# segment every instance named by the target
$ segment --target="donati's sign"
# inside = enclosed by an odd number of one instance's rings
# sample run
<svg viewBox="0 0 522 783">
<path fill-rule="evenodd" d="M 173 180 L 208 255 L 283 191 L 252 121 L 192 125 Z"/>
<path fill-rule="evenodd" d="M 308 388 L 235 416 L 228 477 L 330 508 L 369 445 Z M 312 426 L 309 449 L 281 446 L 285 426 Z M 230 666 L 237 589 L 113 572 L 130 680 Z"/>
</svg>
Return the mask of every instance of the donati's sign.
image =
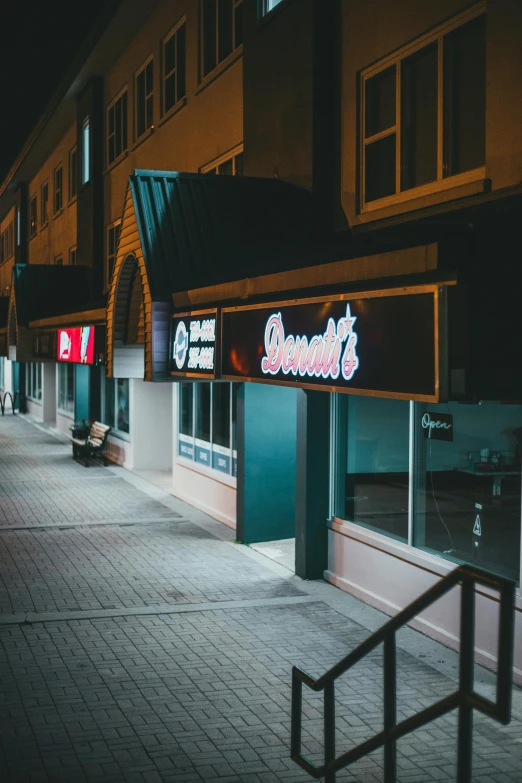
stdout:
<svg viewBox="0 0 522 783">
<path fill-rule="evenodd" d="M 222 355 L 221 374 L 224 378 L 250 380 L 312 388 L 323 388 L 421 400 L 436 401 L 438 393 L 437 338 L 436 321 L 437 313 L 435 289 L 431 288 L 413 293 L 388 291 L 300 302 L 270 304 L 248 308 L 227 308 L 222 311 Z"/>
</svg>

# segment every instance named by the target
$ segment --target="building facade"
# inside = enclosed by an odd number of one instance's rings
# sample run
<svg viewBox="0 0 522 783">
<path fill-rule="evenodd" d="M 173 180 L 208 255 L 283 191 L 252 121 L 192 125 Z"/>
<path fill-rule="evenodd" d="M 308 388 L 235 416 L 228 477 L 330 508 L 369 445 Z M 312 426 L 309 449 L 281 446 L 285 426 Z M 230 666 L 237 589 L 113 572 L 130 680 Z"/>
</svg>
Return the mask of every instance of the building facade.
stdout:
<svg viewBox="0 0 522 783">
<path fill-rule="evenodd" d="M 305 578 L 323 578 L 393 614 L 461 562 L 472 562 L 517 582 L 515 666 L 522 678 L 521 523 L 522 376 L 518 360 L 522 339 L 517 303 L 518 216 L 522 202 L 522 50 L 522 9 L 514 0 L 446 1 L 436 4 L 298 0 L 206 0 L 202 2 L 152 2 L 139 11 L 119 3 L 79 67 L 74 90 L 49 110 L 47 147 L 38 135 L 0 193 L 3 246 L 0 285 L 8 303 L 4 336 L 4 387 L 23 374 L 27 411 L 64 430 L 79 418 L 100 418 L 111 426 L 111 458 L 133 470 L 160 472 L 173 492 L 235 529 L 244 543 L 296 538 L 296 572 Z M 90 328 L 98 335 L 92 366 L 52 361 L 58 331 Z M 73 287 L 64 271 L 48 273 L 47 287 L 61 292 L 50 308 L 37 310 L 25 294 L 24 267 L 58 265 L 82 268 Z M 477 659 L 494 667 L 497 597 L 485 589 L 477 592 Z M 452 647 L 458 646 L 458 603 L 450 596 L 417 619 L 419 627 Z"/>
</svg>

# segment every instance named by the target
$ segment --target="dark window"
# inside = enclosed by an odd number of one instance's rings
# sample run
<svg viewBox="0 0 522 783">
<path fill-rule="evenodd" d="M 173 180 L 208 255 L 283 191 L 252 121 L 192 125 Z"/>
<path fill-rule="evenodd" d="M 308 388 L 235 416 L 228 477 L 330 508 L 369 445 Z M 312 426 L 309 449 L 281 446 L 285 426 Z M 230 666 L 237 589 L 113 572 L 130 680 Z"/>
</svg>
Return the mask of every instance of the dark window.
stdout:
<svg viewBox="0 0 522 783">
<path fill-rule="evenodd" d="M 37 199 L 36 195 L 31 198 L 30 202 L 29 217 L 29 233 L 31 237 L 35 235 L 37 230 Z"/>
<path fill-rule="evenodd" d="M 71 247 L 69 250 L 69 265 L 74 266 L 76 265 L 77 251 L 76 247 Z"/>
<path fill-rule="evenodd" d="M 372 143 L 366 149 L 365 189 L 366 201 L 369 202 L 395 194 L 396 188 L 396 136 L 392 134 Z"/>
<path fill-rule="evenodd" d="M 61 166 L 55 170 L 54 175 L 54 214 L 58 213 L 62 209 L 63 195 L 63 170 Z"/>
<path fill-rule="evenodd" d="M 185 75 L 186 47 L 186 26 L 184 22 L 176 30 L 164 43 L 163 54 L 163 111 L 167 112 L 174 106 L 184 97 L 186 92 Z"/>
<path fill-rule="evenodd" d="M 108 110 L 107 117 L 107 160 L 109 164 L 119 157 L 127 148 L 127 91 L 125 91 Z"/>
<path fill-rule="evenodd" d="M 153 62 L 151 59 L 139 73 L 136 78 L 136 133 L 138 138 L 146 132 L 153 124 Z"/>
<path fill-rule="evenodd" d="M 221 382 L 217 382 L 213 384 L 212 416 L 213 436 L 213 443 L 220 446 L 230 448 L 230 383 Z"/>
<path fill-rule="evenodd" d="M 48 220 L 48 209 L 49 191 L 49 187 L 47 181 L 42 185 L 41 194 L 41 225 L 45 225 Z"/>
<path fill-rule="evenodd" d="M 242 0 L 202 0 L 203 30 L 203 75 L 205 76 L 209 73 L 233 51 L 242 44 Z"/>
<path fill-rule="evenodd" d="M 486 79 L 485 68 L 486 52 L 485 33 L 485 16 L 481 16 L 444 37 L 444 177 L 450 176 L 482 166 L 485 161 L 485 91 Z"/>
<path fill-rule="evenodd" d="M 181 383 L 179 388 L 180 390 L 180 414 L 179 433 L 192 437 L 193 435 L 193 395 L 194 383 Z"/>
<path fill-rule="evenodd" d="M 107 287 L 110 287 L 114 270 L 118 246 L 121 223 L 119 222 L 112 225 L 107 228 L 107 250 L 106 261 Z"/>
<path fill-rule="evenodd" d="M 366 81 L 365 112 L 365 137 L 368 138 L 394 126 L 396 122 L 396 67 L 392 66 Z"/>
<path fill-rule="evenodd" d="M 69 200 L 73 199 L 77 195 L 78 187 L 78 163 L 77 148 L 75 147 L 69 152 Z"/>
<path fill-rule="evenodd" d="M 401 189 L 403 190 L 435 181 L 437 177 L 437 149 L 438 129 L 437 125 L 438 103 L 437 91 L 438 68 L 438 44 L 434 43 L 401 62 Z"/>
<path fill-rule="evenodd" d="M 211 414 L 210 401 L 210 382 L 198 382 L 195 386 L 196 397 L 195 416 L 195 437 L 200 440 L 210 442 L 211 438 L 210 427 Z"/>
</svg>

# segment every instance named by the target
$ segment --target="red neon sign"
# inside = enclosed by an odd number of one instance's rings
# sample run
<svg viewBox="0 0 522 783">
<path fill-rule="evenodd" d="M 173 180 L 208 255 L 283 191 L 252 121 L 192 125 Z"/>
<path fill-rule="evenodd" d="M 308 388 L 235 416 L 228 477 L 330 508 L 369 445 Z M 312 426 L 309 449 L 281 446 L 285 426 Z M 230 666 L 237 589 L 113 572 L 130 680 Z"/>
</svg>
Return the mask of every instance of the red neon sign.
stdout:
<svg viewBox="0 0 522 783">
<path fill-rule="evenodd" d="M 94 364 L 94 326 L 84 326 L 58 330 L 57 345 L 57 359 L 60 361 L 85 364 Z"/>
</svg>

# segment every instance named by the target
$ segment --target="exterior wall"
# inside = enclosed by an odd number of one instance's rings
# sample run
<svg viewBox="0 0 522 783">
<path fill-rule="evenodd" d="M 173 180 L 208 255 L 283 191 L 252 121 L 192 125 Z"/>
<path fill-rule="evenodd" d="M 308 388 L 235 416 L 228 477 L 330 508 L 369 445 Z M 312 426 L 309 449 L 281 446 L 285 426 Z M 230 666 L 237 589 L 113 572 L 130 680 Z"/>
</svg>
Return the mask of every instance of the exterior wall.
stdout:
<svg viewBox="0 0 522 783">
<path fill-rule="evenodd" d="M 69 152 L 76 143 L 76 126 L 72 124 L 36 175 L 29 184 L 28 193 L 29 204 L 35 194 L 37 198 L 37 233 L 31 238 L 28 233 L 29 256 L 28 263 L 53 264 L 57 256 L 62 256 L 64 265 L 69 264 L 69 249 L 76 245 L 76 197 L 69 202 Z M 54 171 L 60 164 L 63 169 L 62 192 L 62 210 L 54 215 Z M 46 180 L 49 186 L 48 221 L 45 226 L 41 226 L 41 188 Z"/>
<path fill-rule="evenodd" d="M 402 0 L 392 4 L 375 0 L 363 4 L 354 2 L 343 3 L 342 122 L 342 196 L 344 210 L 351 226 L 359 222 L 357 197 L 359 152 L 357 147 L 359 134 L 358 74 L 362 70 L 471 6 L 468 0 L 441 0 L 437 3 L 419 3 L 414 0 Z M 496 190 L 518 184 L 522 179 L 522 115 L 517 109 L 522 99 L 522 51 L 520 45 L 522 33 L 522 5 L 516 0 L 488 0 L 486 14 L 486 177 L 491 180 L 491 189 Z M 370 213 L 372 220 L 406 212 L 477 192 L 467 186 L 461 186 L 449 194 L 447 190 Z"/>
<path fill-rule="evenodd" d="M 71 436 L 70 427 L 74 423 L 74 418 L 73 414 L 67 414 L 60 412 L 57 409 L 56 414 L 56 424 L 55 422 L 56 429 L 70 437 Z"/>
<path fill-rule="evenodd" d="M 133 469 L 138 470 L 163 470 L 170 469 L 172 465 L 172 398 L 171 383 L 148 383 L 142 380 L 134 380 L 132 384 L 133 398 L 131 421 L 131 431 L 134 450 L 133 459 Z"/>
<path fill-rule="evenodd" d="M 105 111 L 126 85 L 128 92 L 128 150 L 106 170 L 104 188 L 105 226 L 121 218 L 129 175 L 135 168 L 197 172 L 200 167 L 242 143 L 243 139 L 242 66 L 242 48 L 241 46 L 203 80 L 199 79 L 198 3 L 178 0 L 177 2 L 163 3 L 141 28 L 140 33 L 130 44 L 105 77 L 104 86 Z M 186 76 L 186 97 L 165 117 L 160 116 L 161 74 L 161 41 L 184 15 L 186 19 L 187 50 Z M 154 127 L 136 141 L 134 129 L 134 75 L 152 53 L 154 57 Z"/>
<path fill-rule="evenodd" d="M 31 415 L 39 421 L 43 421 L 43 402 L 27 399 L 26 402 L 27 413 Z"/>
<path fill-rule="evenodd" d="M 172 490 L 172 494 L 189 503 L 235 530 L 236 526 L 236 488 L 234 480 L 225 476 L 217 478 L 215 471 L 207 471 L 203 468 L 195 470 L 178 457 L 177 417 L 178 403 L 178 384 L 172 383 L 173 417 Z"/>
<path fill-rule="evenodd" d="M 2 264 L 0 264 L 0 295 L 4 296 L 9 294 L 11 285 L 12 269 L 15 262 L 15 256 L 14 249 L 16 245 L 16 222 L 15 208 L 13 207 L 3 218 L 0 222 L 0 234 L 7 230 L 8 226 L 12 223 L 13 227 L 13 252 L 10 256 L 5 258 Z"/>
<path fill-rule="evenodd" d="M 394 615 L 456 567 L 453 563 L 417 550 L 413 550 L 400 543 L 347 522 L 333 522 L 329 535 L 329 561 L 325 579 L 389 614 Z M 410 624 L 458 651 L 460 634 L 460 604 L 455 589 L 437 602 Z M 498 596 L 492 591 L 482 588 L 476 592 L 476 625 L 475 646 L 477 661 L 490 668 L 494 668 L 497 658 Z M 515 605 L 515 680 L 522 685 L 522 599 L 518 589 Z"/>
</svg>

